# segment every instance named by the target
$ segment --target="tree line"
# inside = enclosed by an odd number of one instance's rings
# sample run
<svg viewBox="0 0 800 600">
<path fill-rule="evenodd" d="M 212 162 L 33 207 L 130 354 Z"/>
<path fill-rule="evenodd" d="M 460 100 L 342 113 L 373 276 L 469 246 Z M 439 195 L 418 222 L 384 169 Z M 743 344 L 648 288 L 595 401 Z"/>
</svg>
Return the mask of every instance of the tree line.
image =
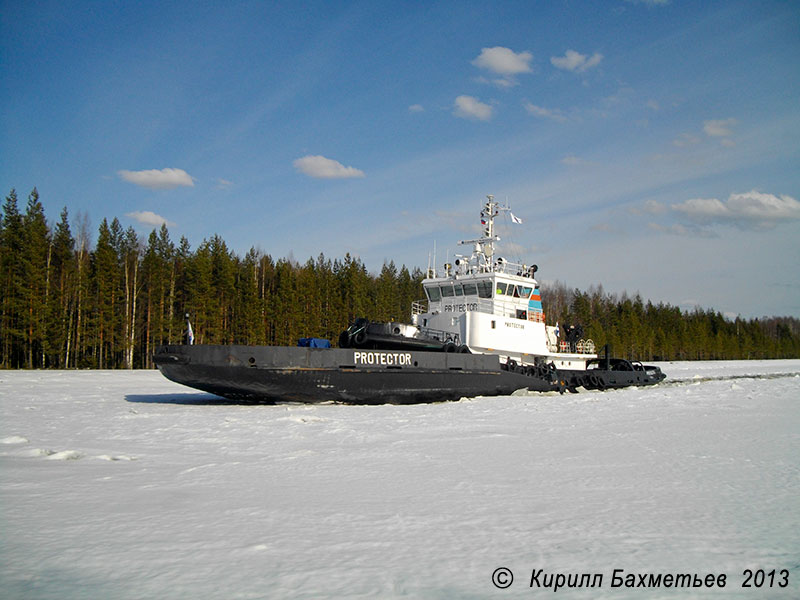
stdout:
<svg viewBox="0 0 800 600">
<path fill-rule="evenodd" d="M 592 286 L 588 291 L 570 290 L 564 284 L 558 282 L 541 287 L 542 300 L 548 322 L 563 324 L 578 323 L 582 325 L 584 339 L 592 339 L 598 347 L 609 343 L 615 356 L 630 359 L 656 361 L 685 360 L 724 360 L 800 358 L 800 320 L 792 317 L 765 317 L 758 319 L 727 318 L 717 311 L 698 307 L 688 312 L 664 303 L 644 302 L 640 295 L 606 293 L 601 286 Z"/>
<path fill-rule="evenodd" d="M 37 189 L 31 191 L 23 212 L 14 189 L 5 199 L 0 230 L 0 368 L 151 368 L 154 349 L 161 344 L 181 343 L 186 332 L 185 315 L 190 315 L 196 343 L 278 345 L 294 345 L 300 337 L 313 336 L 334 340 L 357 316 L 379 321 L 410 319 L 411 303 L 424 297 L 421 271 L 389 263 L 372 275 L 359 258 L 351 256 L 330 260 L 322 254 L 301 264 L 288 258 L 277 259 L 253 247 L 241 258 L 216 234 L 193 250 L 185 237 L 174 243 L 165 224 L 143 239 L 130 227 L 124 229 L 117 218 L 102 221 L 92 248 L 88 218 L 80 215 L 71 224 L 66 207 L 55 225 L 48 224 Z M 646 303 L 639 297 L 615 296 L 595 287 L 584 293 L 559 283 L 541 289 L 549 323 L 583 323 L 584 335 L 599 344 L 611 343 L 616 355 L 645 360 L 775 358 L 800 357 L 800 320 L 786 317 L 731 321 L 712 311 L 685 312 L 670 305 Z"/>
</svg>

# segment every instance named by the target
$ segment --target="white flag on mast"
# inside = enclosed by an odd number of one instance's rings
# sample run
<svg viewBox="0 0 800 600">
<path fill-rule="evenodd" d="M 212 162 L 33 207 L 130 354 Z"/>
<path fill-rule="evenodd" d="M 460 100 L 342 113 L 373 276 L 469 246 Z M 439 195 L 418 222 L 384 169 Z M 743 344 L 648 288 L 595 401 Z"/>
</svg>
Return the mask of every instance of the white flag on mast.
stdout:
<svg viewBox="0 0 800 600">
<path fill-rule="evenodd" d="M 192 327 L 189 318 L 188 312 L 185 316 L 187 328 L 186 332 L 186 336 L 185 340 L 187 345 L 193 345 L 194 341 L 194 335 Z"/>
<path fill-rule="evenodd" d="M 522 224 L 523 220 L 521 218 L 517 217 L 511 212 L 509 211 L 510 216 L 513 223 L 518 224 Z"/>
</svg>

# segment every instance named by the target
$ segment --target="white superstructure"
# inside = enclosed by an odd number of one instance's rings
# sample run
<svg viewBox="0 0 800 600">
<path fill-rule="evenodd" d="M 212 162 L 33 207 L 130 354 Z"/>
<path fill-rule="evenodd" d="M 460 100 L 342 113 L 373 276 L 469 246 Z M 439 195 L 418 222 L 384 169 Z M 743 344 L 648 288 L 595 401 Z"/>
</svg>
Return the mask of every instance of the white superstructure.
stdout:
<svg viewBox="0 0 800 600">
<path fill-rule="evenodd" d="M 536 265 L 515 264 L 495 255 L 495 243 L 501 239 L 496 235 L 494 219 L 502 212 L 510 212 L 508 207 L 499 205 L 490 194 L 480 214 L 483 231 L 483 237 L 458 243 L 473 247 L 470 256 L 458 256 L 452 264 L 446 262 L 442 272 L 430 268 L 423 282 L 427 300 L 414 303 L 411 320 L 421 331 L 450 340 L 457 347 L 466 347 L 473 353 L 500 355 L 503 361 L 514 361 L 520 365 L 552 363 L 559 369 L 584 370 L 587 361 L 597 357 L 592 340 L 582 340 L 573 344 L 558 340 L 557 326 L 546 326 L 538 284 L 535 278 Z M 511 213 L 512 220 L 520 221 Z"/>
</svg>

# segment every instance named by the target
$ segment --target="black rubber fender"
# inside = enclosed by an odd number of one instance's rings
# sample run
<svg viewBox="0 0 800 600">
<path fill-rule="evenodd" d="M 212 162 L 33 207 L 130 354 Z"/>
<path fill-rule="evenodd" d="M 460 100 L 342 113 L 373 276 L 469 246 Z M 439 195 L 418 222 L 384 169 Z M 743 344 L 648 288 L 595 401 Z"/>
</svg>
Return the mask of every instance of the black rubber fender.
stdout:
<svg viewBox="0 0 800 600">
<path fill-rule="evenodd" d="M 340 348 L 349 348 L 351 343 L 350 336 L 347 329 L 340 334 L 338 344 Z"/>
</svg>

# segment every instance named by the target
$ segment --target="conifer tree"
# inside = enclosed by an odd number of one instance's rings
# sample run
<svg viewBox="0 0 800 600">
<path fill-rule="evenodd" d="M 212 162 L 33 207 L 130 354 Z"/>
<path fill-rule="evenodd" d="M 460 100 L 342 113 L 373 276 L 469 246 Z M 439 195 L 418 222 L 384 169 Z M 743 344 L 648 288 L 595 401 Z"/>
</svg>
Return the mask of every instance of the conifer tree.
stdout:
<svg viewBox="0 0 800 600">
<path fill-rule="evenodd" d="M 397 283 L 397 270 L 392 260 L 388 264 L 384 263 L 376 283 L 375 304 L 375 308 L 374 313 L 377 320 L 384 321 L 399 320 L 400 312 L 398 303 L 399 295 L 399 291 Z"/>
<path fill-rule="evenodd" d="M 236 340 L 245 344 L 263 344 L 263 322 L 261 318 L 261 305 L 259 295 L 259 270 L 260 254 L 255 248 L 251 248 L 239 264 L 236 287 L 237 295 L 235 313 L 235 320 L 236 330 L 233 334 Z"/>
<path fill-rule="evenodd" d="M 124 351 L 124 367 L 132 370 L 136 343 L 137 305 L 140 290 L 139 271 L 141 248 L 141 244 L 137 234 L 130 226 L 121 237 L 120 244 L 119 257 L 122 263 L 122 270 L 124 279 L 123 288 L 124 299 L 123 312 L 123 332 L 122 339 Z"/>
<path fill-rule="evenodd" d="M 70 345 L 69 334 L 67 344 L 67 353 L 65 357 L 65 366 L 82 367 L 96 366 L 92 357 L 92 336 L 90 329 L 92 308 L 91 303 L 91 288 L 93 283 L 91 279 L 92 261 L 93 257 L 90 251 L 90 224 L 87 214 L 79 212 L 76 221 L 75 248 L 75 281 L 74 290 L 75 316 L 74 343 Z M 70 365 L 70 346 L 74 349 L 72 357 L 72 365 Z"/>
<path fill-rule="evenodd" d="M 96 352 L 96 366 L 101 369 L 114 367 L 113 355 L 115 348 L 118 268 L 118 258 L 115 247 L 117 240 L 106 219 L 103 219 L 98 232 L 98 239 L 93 257 L 91 278 L 93 283 L 93 306 L 91 328 L 94 345 Z"/>
<path fill-rule="evenodd" d="M 215 234 L 209 242 L 212 265 L 212 288 L 214 295 L 214 303 L 215 309 L 212 316 L 212 321 L 214 336 L 218 343 L 233 343 L 232 327 L 235 299 L 235 287 L 236 261 L 222 238 Z"/>
<path fill-rule="evenodd" d="M 2 294 L 0 313 L 0 335 L 2 335 L 2 365 L 7 368 L 18 368 L 24 365 L 24 324 L 23 319 L 25 303 L 25 280 L 24 263 L 22 259 L 25 246 L 25 239 L 22 216 L 19 211 L 16 192 L 13 188 L 6 198 L 3 208 L 2 235 L 0 242 L 2 250 L 0 254 L 0 290 Z"/>
<path fill-rule="evenodd" d="M 170 343 L 180 343 L 185 333 L 185 315 L 189 315 L 193 323 L 196 321 L 196 314 L 193 310 L 190 292 L 189 292 L 191 264 L 193 260 L 193 254 L 188 239 L 182 235 L 174 254 L 174 260 L 171 275 L 171 280 L 168 306 L 169 314 L 168 339 Z"/>
<path fill-rule="evenodd" d="M 24 312 L 23 319 L 26 338 L 26 361 L 28 368 L 44 367 L 47 311 L 50 282 L 50 236 L 42 204 L 39 200 L 38 192 L 35 187 L 29 196 L 25 214 L 23 218 L 23 250 L 22 259 L 24 270 Z"/>
<path fill-rule="evenodd" d="M 72 235 L 69 223 L 67 207 L 63 208 L 61 218 L 54 230 L 52 243 L 51 278 L 51 289 L 48 310 L 48 319 L 47 323 L 50 360 L 51 365 L 63 368 L 68 366 L 69 352 L 69 345 L 74 318 L 75 253 L 75 241 Z"/>
<path fill-rule="evenodd" d="M 162 224 L 158 234 L 154 229 L 150 234 L 142 259 L 142 275 L 144 299 L 144 313 L 142 317 L 144 330 L 142 352 L 144 356 L 143 363 L 148 367 L 152 366 L 152 353 L 155 347 L 168 342 L 173 310 L 175 278 L 174 246 L 170 240 L 166 224 Z"/>
</svg>

